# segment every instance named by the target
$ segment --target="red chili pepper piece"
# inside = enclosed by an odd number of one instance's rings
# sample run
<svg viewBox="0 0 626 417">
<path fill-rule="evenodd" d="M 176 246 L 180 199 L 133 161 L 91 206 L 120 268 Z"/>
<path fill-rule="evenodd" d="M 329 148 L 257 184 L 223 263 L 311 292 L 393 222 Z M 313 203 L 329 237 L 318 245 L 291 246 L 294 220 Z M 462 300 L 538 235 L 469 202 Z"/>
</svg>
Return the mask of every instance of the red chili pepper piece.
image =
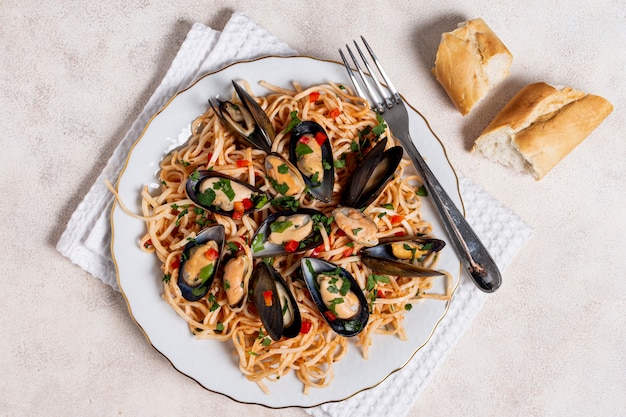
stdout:
<svg viewBox="0 0 626 417">
<path fill-rule="evenodd" d="M 394 225 L 401 223 L 404 219 L 404 216 L 400 215 L 393 215 L 390 220 L 393 226 Z"/>
<path fill-rule="evenodd" d="M 326 140 L 327 136 L 322 132 L 317 132 L 315 135 L 315 139 L 318 144 L 319 145 L 321 146 Z"/>
<path fill-rule="evenodd" d="M 340 109 L 339 108 L 335 108 L 328 113 L 329 117 L 334 119 L 334 118 L 338 117 L 341 113 Z"/>
<path fill-rule="evenodd" d="M 252 162 L 248 160 L 237 160 L 236 163 L 237 167 L 248 167 L 252 165 Z"/>
<path fill-rule="evenodd" d="M 299 244 L 299 242 L 295 240 L 289 240 L 291 241 L 287 241 L 284 245 L 285 251 L 291 253 L 295 252 L 298 248 Z"/>
<path fill-rule="evenodd" d="M 272 306 L 272 302 L 273 292 L 272 290 L 265 290 L 267 291 L 263 291 L 262 295 L 263 295 L 265 305 L 269 307 L 270 306 Z"/>
<path fill-rule="evenodd" d="M 207 259 L 212 260 L 219 258 L 219 252 L 213 248 L 209 248 L 204 254 Z"/>
<path fill-rule="evenodd" d="M 311 257 L 318 257 L 321 251 L 323 251 L 325 247 L 324 248 L 324 244 L 321 244 L 315 248 L 311 254 Z"/>
<path fill-rule="evenodd" d="M 175 269 L 179 268 L 180 264 L 180 257 L 175 257 L 177 258 L 173 259 L 170 265 L 173 269 Z"/>
<path fill-rule="evenodd" d="M 251 199 L 247 198 L 244 198 L 242 201 L 243 206 L 245 211 L 252 209 L 254 205 Z"/>
<path fill-rule="evenodd" d="M 324 312 L 324 314 L 328 320 L 332 322 L 333 321 L 337 318 L 334 313 L 331 312 L 333 311 L 328 310 Z"/>
<path fill-rule="evenodd" d="M 309 94 L 309 102 L 313 103 L 314 102 L 318 100 L 320 96 L 320 94 L 318 91 L 314 91 Z"/>
<path fill-rule="evenodd" d="M 313 324 L 309 321 L 303 321 L 301 325 L 300 333 L 303 334 L 307 334 L 310 332 L 312 325 Z"/>
</svg>

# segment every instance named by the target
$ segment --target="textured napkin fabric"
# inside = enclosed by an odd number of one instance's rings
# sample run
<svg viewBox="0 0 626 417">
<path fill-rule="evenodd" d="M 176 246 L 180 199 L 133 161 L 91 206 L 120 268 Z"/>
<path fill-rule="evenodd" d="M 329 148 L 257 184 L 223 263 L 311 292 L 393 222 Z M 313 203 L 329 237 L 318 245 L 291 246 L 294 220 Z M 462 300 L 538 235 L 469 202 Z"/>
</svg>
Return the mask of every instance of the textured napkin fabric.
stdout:
<svg viewBox="0 0 626 417">
<path fill-rule="evenodd" d="M 105 180 L 116 181 L 132 145 L 139 136 L 151 117 L 178 91 L 187 87 L 202 74 L 217 70 L 233 62 L 271 55 L 296 55 L 295 51 L 244 15 L 236 11 L 221 32 L 196 23 L 188 34 L 166 75 L 129 131 L 115 150 L 103 171 L 71 217 L 67 227 L 57 245 L 57 249 L 77 265 L 118 291 L 115 269 L 110 252 L 111 235 L 110 218 L 113 197 L 104 184 Z M 405 416 L 421 391 L 429 381 L 438 366 L 475 318 L 487 297 L 463 275 L 447 314 L 430 340 L 401 371 L 395 373 L 378 386 L 344 401 L 307 409 L 308 413 L 316 417 L 378 416 L 381 410 L 399 417 Z M 522 220 L 467 178 L 460 177 L 460 187 L 468 221 L 491 253 L 501 270 L 505 269 L 533 232 Z"/>
</svg>

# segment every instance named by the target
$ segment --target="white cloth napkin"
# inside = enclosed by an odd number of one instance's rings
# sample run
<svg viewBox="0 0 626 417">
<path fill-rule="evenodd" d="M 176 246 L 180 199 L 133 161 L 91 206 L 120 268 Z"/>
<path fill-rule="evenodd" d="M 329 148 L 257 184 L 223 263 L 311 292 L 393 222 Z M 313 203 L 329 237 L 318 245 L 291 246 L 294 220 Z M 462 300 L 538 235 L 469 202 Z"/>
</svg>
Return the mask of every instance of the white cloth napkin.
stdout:
<svg viewBox="0 0 626 417">
<path fill-rule="evenodd" d="M 235 11 L 221 32 L 198 23 L 193 25 L 164 78 L 129 131 L 116 149 L 102 172 L 74 213 L 57 245 L 57 249 L 74 263 L 115 289 L 119 290 L 110 251 L 110 215 L 113 197 L 103 184 L 105 180 L 116 181 L 130 149 L 153 114 L 157 112 L 173 94 L 189 85 L 202 74 L 217 70 L 233 62 L 270 55 L 297 55 L 295 51 L 243 14 Z M 463 276 L 448 313 L 431 339 L 400 372 L 395 373 L 377 387 L 338 403 L 332 403 L 307 409 L 308 414 L 318 417 L 378 416 L 381 410 L 399 417 L 405 416 L 421 391 L 429 381 L 438 366 L 475 318 L 487 297 Z M 523 221 L 470 180 L 462 177 L 460 183 L 467 218 L 503 271 L 531 235 L 532 231 Z"/>
</svg>

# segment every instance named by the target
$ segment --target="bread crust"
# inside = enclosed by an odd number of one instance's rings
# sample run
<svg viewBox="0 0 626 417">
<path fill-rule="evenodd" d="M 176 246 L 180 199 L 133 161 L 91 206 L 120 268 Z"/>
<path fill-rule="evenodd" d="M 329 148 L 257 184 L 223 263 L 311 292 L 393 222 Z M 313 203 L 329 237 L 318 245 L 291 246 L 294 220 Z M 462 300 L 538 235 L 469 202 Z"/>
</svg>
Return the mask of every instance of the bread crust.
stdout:
<svg viewBox="0 0 626 417">
<path fill-rule="evenodd" d="M 435 64 L 432 71 L 436 79 L 442 86 L 459 112 L 463 115 L 468 114 L 471 110 L 487 93 L 493 86 L 508 76 L 512 60 L 512 56 L 508 49 L 482 19 L 478 18 L 462 23 L 455 31 L 443 33 L 436 57 Z M 499 57 L 503 61 L 498 65 L 503 67 L 490 76 L 487 67 L 494 57 Z"/>
<path fill-rule="evenodd" d="M 497 137 L 508 136 L 508 143 L 526 162 L 527 171 L 537 180 L 541 179 L 590 134 L 613 110 L 613 106 L 604 98 L 567 87 L 557 88 L 543 82 L 528 85 L 519 91 L 498 114 L 475 141 L 474 149 L 487 147 Z"/>
</svg>

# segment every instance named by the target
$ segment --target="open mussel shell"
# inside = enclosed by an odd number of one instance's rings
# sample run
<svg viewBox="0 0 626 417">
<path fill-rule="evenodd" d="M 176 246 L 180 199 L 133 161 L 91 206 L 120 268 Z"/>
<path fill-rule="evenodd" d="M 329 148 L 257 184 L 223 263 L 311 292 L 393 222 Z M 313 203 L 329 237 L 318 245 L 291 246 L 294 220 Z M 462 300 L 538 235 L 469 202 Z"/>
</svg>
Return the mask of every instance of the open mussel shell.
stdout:
<svg viewBox="0 0 626 417">
<path fill-rule="evenodd" d="M 323 238 L 317 225 L 319 219 L 325 219 L 326 217 L 322 212 L 312 209 L 308 209 L 303 208 L 295 211 L 287 210 L 274 213 L 269 215 L 259 227 L 253 236 L 251 248 L 253 258 L 266 257 L 272 257 L 292 253 L 299 253 L 316 247 L 323 243 Z M 310 227 L 310 232 L 306 232 Z"/>
<path fill-rule="evenodd" d="M 317 199 L 326 202 L 331 202 L 334 185 L 334 162 L 332 148 L 326 132 L 322 126 L 315 122 L 309 121 L 303 121 L 297 125 L 292 129 L 290 138 L 289 157 L 291 161 L 300 171 L 308 187 L 310 194 Z M 320 145 L 316 140 L 316 136 L 326 138 Z M 305 135 L 310 135 L 313 137 L 305 141 L 312 143 L 303 143 Z"/>
<path fill-rule="evenodd" d="M 366 207 L 377 198 L 387 184 L 393 177 L 403 155 L 403 150 L 401 146 L 395 146 L 385 150 L 387 142 L 387 138 L 382 138 L 365 156 L 353 173 L 345 187 L 344 191 L 341 198 L 341 205 L 360 209 Z"/>
<path fill-rule="evenodd" d="M 216 225 L 205 229 L 198 234 L 195 239 L 185 245 L 181 259 L 177 281 L 178 286 L 184 298 L 190 301 L 196 301 L 205 296 L 211 287 L 216 273 L 219 267 L 225 239 L 225 230 L 223 225 Z"/>
<path fill-rule="evenodd" d="M 212 212 L 232 218 L 235 211 L 234 203 L 249 200 L 244 206 L 243 214 L 247 214 L 262 208 L 269 199 L 269 196 L 263 191 L 245 182 L 218 172 L 206 170 L 200 170 L 191 175 L 186 182 L 186 190 L 188 197 L 198 205 Z"/>
<path fill-rule="evenodd" d="M 424 237 L 404 237 L 386 239 L 376 246 L 360 249 L 361 261 L 374 272 L 378 274 L 382 274 L 407 277 L 417 277 L 438 276 L 445 274 L 440 271 L 424 267 L 411 262 L 412 252 L 412 248 L 416 247 L 429 253 L 439 251 L 445 246 L 445 242 L 439 239 Z M 393 245 L 397 245 L 395 251 Z M 403 252 L 400 256 L 398 251 Z"/>
<path fill-rule="evenodd" d="M 303 257 L 301 260 L 301 272 L 308 289 L 318 309 L 331 328 L 337 333 L 342 336 L 349 337 L 354 336 L 361 332 L 367 324 L 369 317 L 369 310 L 367 301 L 362 290 L 351 274 L 346 270 L 332 263 L 317 258 Z M 319 277 L 326 274 L 332 274 L 329 276 L 338 276 L 341 280 L 349 282 L 349 290 L 343 296 L 340 292 L 333 294 L 333 300 L 326 300 L 332 303 L 338 301 L 335 305 L 335 309 L 345 303 L 347 303 L 346 299 L 355 297 L 358 303 L 355 307 L 351 317 L 342 318 L 337 314 L 333 313 L 324 301 L 321 288 Z"/>
<path fill-rule="evenodd" d="M 267 155 L 264 160 L 264 168 L 269 181 L 273 188 L 279 193 L 285 196 L 294 196 L 303 192 L 307 185 L 301 173 L 293 164 L 278 153 L 272 152 Z"/>
<path fill-rule="evenodd" d="M 210 101 L 211 106 L 219 118 L 228 126 L 242 137 L 247 143 L 255 148 L 262 150 L 268 153 L 271 151 L 272 143 L 275 137 L 275 131 L 269 118 L 262 108 L 246 90 L 233 80 L 232 83 L 243 105 L 243 108 L 229 101 L 217 100 L 217 106 Z"/>
<path fill-rule="evenodd" d="M 251 280 L 252 295 L 255 307 L 261 320 L 267 332 L 273 340 L 277 341 L 282 337 L 292 338 L 299 334 L 301 327 L 301 317 L 299 309 L 295 299 L 281 275 L 274 267 L 264 262 L 259 262 L 253 269 Z"/>
</svg>

